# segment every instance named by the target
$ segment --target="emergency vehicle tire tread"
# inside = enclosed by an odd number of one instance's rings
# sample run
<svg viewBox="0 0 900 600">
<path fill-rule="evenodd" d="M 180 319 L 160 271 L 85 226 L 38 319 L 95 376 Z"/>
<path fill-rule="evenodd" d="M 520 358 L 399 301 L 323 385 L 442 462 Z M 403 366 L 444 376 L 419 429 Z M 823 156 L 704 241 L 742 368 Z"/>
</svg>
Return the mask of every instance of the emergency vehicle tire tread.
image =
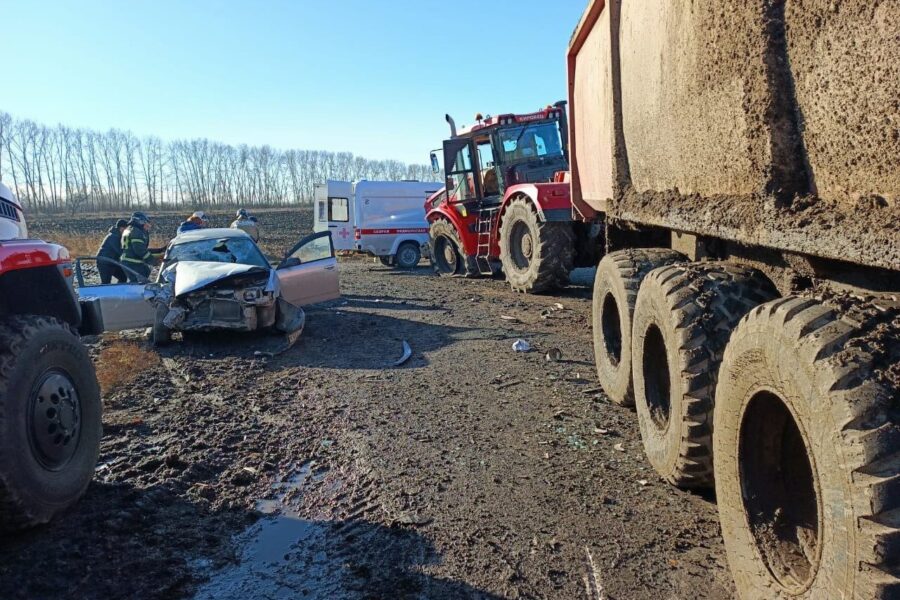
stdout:
<svg viewBox="0 0 900 600">
<path fill-rule="evenodd" d="M 70 326 L 54 318 L 33 316 L 17 316 L 0 320 L 0 532 L 8 532 L 47 522 L 80 498 L 92 479 L 98 457 L 102 429 L 100 392 L 92 362 L 85 347 Z M 41 454 L 41 443 L 34 438 L 35 417 L 33 411 L 47 404 L 38 386 L 45 385 L 47 377 L 65 377 L 74 392 L 69 408 L 75 406 L 76 446 L 64 452 L 65 459 L 49 466 Z"/>
<path fill-rule="evenodd" d="M 421 260 L 422 255 L 418 244 L 414 242 L 405 242 L 400 245 L 394 258 L 394 263 L 397 268 L 406 270 L 415 269 Z"/>
</svg>

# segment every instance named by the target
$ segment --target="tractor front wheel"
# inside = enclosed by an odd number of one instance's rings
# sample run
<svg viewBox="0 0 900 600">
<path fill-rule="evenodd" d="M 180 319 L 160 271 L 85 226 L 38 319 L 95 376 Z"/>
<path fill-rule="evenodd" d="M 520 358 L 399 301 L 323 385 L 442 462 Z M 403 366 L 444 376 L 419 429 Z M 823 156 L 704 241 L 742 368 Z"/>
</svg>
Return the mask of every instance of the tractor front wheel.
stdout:
<svg viewBox="0 0 900 600">
<path fill-rule="evenodd" d="M 453 225 L 448 221 L 440 219 L 430 225 L 430 251 L 434 269 L 441 276 L 459 276 L 465 274 L 465 265 L 461 241 Z"/>
<path fill-rule="evenodd" d="M 532 202 L 525 198 L 516 198 L 510 204 L 503 215 L 500 230 L 500 256 L 505 276 L 514 290 L 529 293 L 539 293 L 566 285 L 574 263 L 575 237 L 571 222 L 542 222 Z"/>
</svg>

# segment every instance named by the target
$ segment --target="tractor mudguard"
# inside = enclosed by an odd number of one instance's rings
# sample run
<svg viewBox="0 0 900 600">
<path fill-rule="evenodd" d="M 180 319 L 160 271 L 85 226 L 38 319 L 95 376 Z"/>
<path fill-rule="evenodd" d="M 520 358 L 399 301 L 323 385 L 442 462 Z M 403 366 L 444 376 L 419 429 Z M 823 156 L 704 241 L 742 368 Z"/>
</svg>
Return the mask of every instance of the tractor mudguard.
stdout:
<svg viewBox="0 0 900 600">
<path fill-rule="evenodd" d="M 477 250 L 477 240 L 475 235 L 469 229 L 462 216 L 455 210 L 444 210 L 439 208 L 428 212 L 426 216 L 429 225 L 439 219 L 444 219 L 450 222 L 456 230 L 459 237 L 462 242 L 464 255 L 474 256 Z"/>
<path fill-rule="evenodd" d="M 515 185 L 507 190 L 500 214 L 504 214 L 509 204 L 514 198 L 522 196 L 529 198 L 534 205 L 541 220 L 545 222 L 566 222 L 572 220 L 572 207 L 569 184 L 564 183 L 535 183 Z"/>
</svg>

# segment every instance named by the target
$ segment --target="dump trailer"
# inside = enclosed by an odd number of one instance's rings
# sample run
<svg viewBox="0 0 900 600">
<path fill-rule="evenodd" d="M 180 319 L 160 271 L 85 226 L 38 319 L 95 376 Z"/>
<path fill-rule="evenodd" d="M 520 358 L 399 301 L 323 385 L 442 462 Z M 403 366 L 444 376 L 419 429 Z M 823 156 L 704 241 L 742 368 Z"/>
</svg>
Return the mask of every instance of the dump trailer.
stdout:
<svg viewBox="0 0 900 600">
<path fill-rule="evenodd" d="M 731 571 L 741 598 L 900 598 L 900 150 L 900 3 L 887 0 L 813 0 L 734 2 L 723 0 L 592 0 L 574 32 L 568 52 L 571 199 L 577 218 L 603 223 L 607 253 L 599 263 L 593 294 L 593 332 L 598 378 L 612 402 L 635 406 L 647 458 L 664 480 L 685 488 L 714 488 Z"/>
</svg>

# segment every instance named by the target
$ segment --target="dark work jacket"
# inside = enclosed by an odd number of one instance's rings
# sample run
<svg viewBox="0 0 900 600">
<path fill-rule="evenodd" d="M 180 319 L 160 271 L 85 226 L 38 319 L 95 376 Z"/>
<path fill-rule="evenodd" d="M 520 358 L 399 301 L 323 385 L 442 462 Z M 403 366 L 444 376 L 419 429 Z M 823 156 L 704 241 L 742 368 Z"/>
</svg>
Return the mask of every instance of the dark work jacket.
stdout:
<svg viewBox="0 0 900 600">
<path fill-rule="evenodd" d="M 190 231 L 197 230 L 201 229 L 201 226 L 189 220 L 184 222 L 179 226 L 177 230 L 177 234 L 179 234 Z"/>
<path fill-rule="evenodd" d="M 119 261 L 121 257 L 122 251 L 121 235 L 117 227 L 115 225 L 110 228 L 99 249 L 96 255 Z"/>
</svg>

